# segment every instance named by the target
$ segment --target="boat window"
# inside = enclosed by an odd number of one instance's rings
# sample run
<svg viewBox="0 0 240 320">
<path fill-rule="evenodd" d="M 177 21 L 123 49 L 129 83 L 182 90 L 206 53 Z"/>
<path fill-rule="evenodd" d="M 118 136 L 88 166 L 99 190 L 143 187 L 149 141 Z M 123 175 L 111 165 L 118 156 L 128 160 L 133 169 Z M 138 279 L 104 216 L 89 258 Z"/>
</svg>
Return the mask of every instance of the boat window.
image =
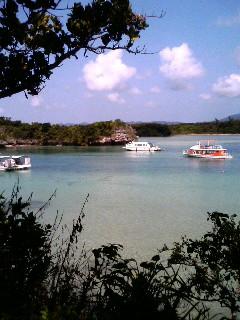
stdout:
<svg viewBox="0 0 240 320">
<path fill-rule="evenodd" d="M 14 159 L 16 164 L 19 165 L 20 165 L 24 163 L 23 158 L 16 158 Z"/>
</svg>

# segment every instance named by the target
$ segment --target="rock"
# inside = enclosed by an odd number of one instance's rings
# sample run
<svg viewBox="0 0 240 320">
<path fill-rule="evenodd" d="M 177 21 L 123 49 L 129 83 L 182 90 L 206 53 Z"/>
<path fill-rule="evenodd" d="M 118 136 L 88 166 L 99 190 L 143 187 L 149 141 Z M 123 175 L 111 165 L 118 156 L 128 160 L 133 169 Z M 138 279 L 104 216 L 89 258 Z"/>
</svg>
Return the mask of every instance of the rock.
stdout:
<svg viewBox="0 0 240 320">
<path fill-rule="evenodd" d="M 132 127 L 128 126 L 125 127 L 122 127 L 115 129 L 111 136 L 103 136 L 101 137 L 93 143 L 91 144 L 100 145 L 123 145 L 137 138 L 135 131 Z"/>
<path fill-rule="evenodd" d="M 8 144 L 7 141 L 3 140 L 0 140 L 0 147 L 3 147 L 7 145 Z"/>
</svg>

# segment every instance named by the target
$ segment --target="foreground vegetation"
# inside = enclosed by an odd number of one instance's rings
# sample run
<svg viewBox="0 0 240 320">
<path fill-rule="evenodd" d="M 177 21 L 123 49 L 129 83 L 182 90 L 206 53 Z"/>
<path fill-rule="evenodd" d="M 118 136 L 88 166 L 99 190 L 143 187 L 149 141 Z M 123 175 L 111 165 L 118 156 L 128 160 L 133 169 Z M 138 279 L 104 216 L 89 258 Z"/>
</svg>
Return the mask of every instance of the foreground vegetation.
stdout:
<svg viewBox="0 0 240 320">
<path fill-rule="evenodd" d="M 70 234 L 66 229 L 62 232 L 61 216 L 57 215 L 54 224 L 45 224 L 42 217 L 51 199 L 45 205 L 35 212 L 31 211 L 31 196 L 26 202 L 21 198 L 18 187 L 13 190 L 12 197 L 8 200 L 1 194 L 0 203 L 0 320 L 26 319 L 49 320 L 122 319 L 167 319 L 171 320 L 184 319 L 213 319 L 213 315 L 220 319 L 237 319 L 237 315 L 240 311 L 240 222 L 236 217 L 217 212 L 208 213 L 208 219 L 212 225 L 212 229 L 196 241 L 185 237 L 170 248 L 164 247 L 149 261 L 140 262 L 122 257 L 121 252 L 122 246 L 118 244 L 103 245 L 102 247 L 87 252 L 79 238 L 83 229 L 84 212 L 88 199 L 86 198 L 78 217 L 74 222 Z M 215 314 L 216 303 L 225 315 Z"/>
</svg>

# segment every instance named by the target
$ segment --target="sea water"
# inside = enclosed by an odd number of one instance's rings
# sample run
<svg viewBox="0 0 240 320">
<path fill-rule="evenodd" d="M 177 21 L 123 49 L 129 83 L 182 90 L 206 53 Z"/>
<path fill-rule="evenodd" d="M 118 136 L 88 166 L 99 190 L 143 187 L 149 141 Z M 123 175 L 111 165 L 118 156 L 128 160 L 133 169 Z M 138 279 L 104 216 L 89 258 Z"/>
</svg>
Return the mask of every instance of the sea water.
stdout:
<svg viewBox="0 0 240 320">
<path fill-rule="evenodd" d="M 209 227 L 207 220 L 207 212 L 218 211 L 234 214 L 240 213 L 240 199 L 239 195 L 240 179 L 240 135 L 229 135 L 225 136 L 176 136 L 165 138 L 145 138 L 140 140 L 150 141 L 166 150 L 159 152 L 133 152 L 124 150 L 121 146 L 83 147 L 42 147 L 10 149 L 1 149 L 2 154 L 29 154 L 32 162 L 32 170 L 17 172 L 0 172 L 0 191 L 4 191 L 6 196 L 10 195 L 13 185 L 19 181 L 21 192 L 25 199 L 33 192 L 32 205 L 34 210 L 40 207 L 56 189 L 56 196 L 46 210 L 44 219 L 49 222 L 53 221 L 57 211 L 63 215 L 63 221 L 70 226 L 73 220 L 77 217 L 86 198 L 89 193 L 88 202 L 84 210 L 86 214 L 82 239 L 88 247 L 95 247 L 108 243 L 121 243 L 125 248 L 127 253 L 139 257 L 150 257 L 165 243 L 170 244 L 175 241 L 180 241 L 182 234 L 193 238 L 201 236 Z M 182 150 L 196 144 L 198 140 L 206 140 L 214 139 L 228 149 L 233 156 L 232 160 L 212 160 L 187 158 L 182 155 Z"/>
</svg>

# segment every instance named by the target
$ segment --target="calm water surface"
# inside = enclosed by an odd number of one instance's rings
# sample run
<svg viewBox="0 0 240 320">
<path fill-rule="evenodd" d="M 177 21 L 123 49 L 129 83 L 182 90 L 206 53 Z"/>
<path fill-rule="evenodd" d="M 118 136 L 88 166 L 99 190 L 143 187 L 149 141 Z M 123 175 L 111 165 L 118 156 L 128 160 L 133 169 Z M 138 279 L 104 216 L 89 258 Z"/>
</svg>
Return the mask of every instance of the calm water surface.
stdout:
<svg viewBox="0 0 240 320">
<path fill-rule="evenodd" d="M 25 198 L 33 191 L 33 206 L 37 208 L 57 189 L 57 196 L 53 201 L 45 216 L 45 220 L 52 221 L 58 209 L 64 216 L 64 221 L 70 224 L 72 219 L 76 217 L 86 196 L 90 194 L 89 201 L 86 208 L 85 230 L 82 236 L 84 241 L 90 246 L 96 246 L 111 242 L 124 244 L 129 254 L 140 256 L 150 256 L 155 253 L 154 250 L 166 243 L 179 240 L 182 234 L 186 234 L 194 237 L 199 235 L 207 229 L 206 212 L 215 210 L 238 214 L 240 210 L 240 199 L 239 195 L 240 179 L 240 136 L 226 136 L 210 137 L 229 149 L 234 158 L 230 160 L 212 160 L 183 158 L 182 150 L 192 145 L 197 141 L 210 138 L 202 136 L 179 136 L 167 138 L 149 138 L 143 140 L 149 140 L 165 148 L 164 152 L 150 153 L 143 153 L 127 152 L 119 146 L 107 147 L 66 147 L 60 148 L 44 147 L 33 149 L 1 150 L 2 154 L 12 153 L 16 154 L 25 153 L 30 154 L 32 161 L 32 170 L 22 172 L 0 172 L 0 190 L 10 193 L 13 185 L 19 180 Z"/>
</svg>

